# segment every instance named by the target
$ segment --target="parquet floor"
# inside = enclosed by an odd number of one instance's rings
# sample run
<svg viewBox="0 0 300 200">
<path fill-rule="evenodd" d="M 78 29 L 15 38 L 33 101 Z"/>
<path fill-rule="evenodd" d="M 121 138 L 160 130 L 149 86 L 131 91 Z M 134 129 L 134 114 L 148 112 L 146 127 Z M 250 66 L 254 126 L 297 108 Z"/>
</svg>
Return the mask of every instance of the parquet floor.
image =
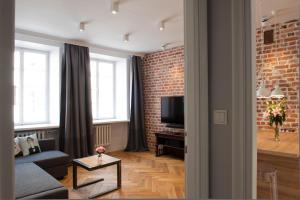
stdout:
<svg viewBox="0 0 300 200">
<path fill-rule="evenodd" d="M 146 152 L 139 153 L 119 152 L 109 153 L 109 155 L 122 159 L 122 188 L 119 190 L 100 197 L 99 198 L 109 199 L 111 198 L 116 199 L 120 198 L 124 199 L 141 198 L 162 198 L 167 199 L 184 198 L 184 161 L 182 160 L 167 156 L 155 157 L 154 153 Z M 105 181 L 82 188 L 76 191 L 72 189 L 72 168 L 69 166 L 69 172 L 67 177 L 60 182 L 69 189 L 69 198 L 74 199 L 86 199 L 88 196 L 105 190 L 116 185 L 116 166 L 112 166 L 107 168 L 101 169 L 93 172 L 89 172 L 83 169 L 78 168 L 79 183 L 101 178 L 105 178 Z"/>
</svg>

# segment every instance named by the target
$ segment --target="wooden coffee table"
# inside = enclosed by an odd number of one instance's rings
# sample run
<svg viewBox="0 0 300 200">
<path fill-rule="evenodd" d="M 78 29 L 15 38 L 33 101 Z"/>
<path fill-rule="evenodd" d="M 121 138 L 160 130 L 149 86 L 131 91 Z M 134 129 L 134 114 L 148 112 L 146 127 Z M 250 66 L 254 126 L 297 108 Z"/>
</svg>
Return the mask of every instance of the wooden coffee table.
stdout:
<svg viewBox="0 0 300 200">
<path fill-rule="evenodd" d="M 121 188 L 121 160 L 117 158 L 116 158 L 103 154 L 101 158 L 98 158 L 98 155 L 83 158 L 79 159 L 74 159 L 72 163 L 73 163 L 73 189 L 77 190 L 77 189 L 93 184 L 100 182 L 105 180 L 103 178 L 95 180 L 78 185 L 77 182 L 77 166 L 81 167 L 89 171 L 93 171 L 99 169 L 114 165 L 117 165 L 117 187 L 110 190 L 99 193 L 93 195 L 88 197 L 88 198 L 92 199 L 105 194 L 112 192 Z"/>
</svg>

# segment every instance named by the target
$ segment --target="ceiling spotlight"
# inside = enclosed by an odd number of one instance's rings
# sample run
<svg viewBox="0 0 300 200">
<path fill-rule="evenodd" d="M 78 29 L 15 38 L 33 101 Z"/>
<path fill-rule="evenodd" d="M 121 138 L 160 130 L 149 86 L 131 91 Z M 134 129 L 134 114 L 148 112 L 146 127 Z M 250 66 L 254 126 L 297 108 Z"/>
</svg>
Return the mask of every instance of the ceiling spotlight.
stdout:
<svg viewBox="0 0 300 200">
<path fill-rule="evenodd" d="M 85 30 L 85 23 L 84 22 L 80 22 L 79 28 L 80 32 L 86 31 Z"/>
<path fill-rule="evenodd" d="M 119 12 L 119 2 L 115 0 L 112 0 L 111 3 L 111 12 L 114 16 L 115 15 Z"/>
<path fill-rule="evenodd" d="M 163 21 L 159 23 L 159 30 L 162 31 L 165 29 L 165 23 Z"/>
<path fill-rule="evenodd" d="M 125 34 L 123 37 L 123 41 L 126 43 L 129 42 L 129 34 Z"/>
</svg>

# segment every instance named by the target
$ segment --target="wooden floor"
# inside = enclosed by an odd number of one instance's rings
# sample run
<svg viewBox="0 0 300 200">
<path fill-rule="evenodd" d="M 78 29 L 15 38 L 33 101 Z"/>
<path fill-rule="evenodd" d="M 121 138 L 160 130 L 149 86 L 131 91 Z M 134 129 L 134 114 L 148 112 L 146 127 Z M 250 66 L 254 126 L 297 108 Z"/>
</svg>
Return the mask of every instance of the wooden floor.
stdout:
<svg viewBox="0 0 300 200">
<path fill-rule="evenodd" d="M 257 134 L 257 145 L 258 153 L 262 153 L 277 156 L 289 157 L 294 158 L 298 158 L 299 156 L 299 144 L 298 133 L 281 133 L 280 136 L 280 141 L 278 142 L 277 143 L 274 139 L 274 132 L 270 131 L 258 131 Z"/>
<path fill-rule="evenodd" d="M 100 197 L 99 199 L 103 198 L 107 199 L 112 198 L 116 199 L 119 198 L 127 199 L 138 198 L 162 198 L 167 199 L 184 198 L 184 161 L 182 160 L 167 156 L 155 157 L 153 153 L 148 152 L 138 153 L 117 152 L 108 154 L 110 155 L 122 159 L 122 189 Z M 116 169 L 115 165 L 110 167 L 93 172 L 89 172 L 80 168 L 78 169 L 79 179 L 79 183 L 92 180 L 99 178 L 104 178 L 105 181 L 74 191 L 72 188 L 72 167 L 69 168 L 69 175 L 60 181 L 69 191 L 69 198 L 74 199 L 83 199 L 93 194 L 107 189 L 116 185 Z"/>
</svg>

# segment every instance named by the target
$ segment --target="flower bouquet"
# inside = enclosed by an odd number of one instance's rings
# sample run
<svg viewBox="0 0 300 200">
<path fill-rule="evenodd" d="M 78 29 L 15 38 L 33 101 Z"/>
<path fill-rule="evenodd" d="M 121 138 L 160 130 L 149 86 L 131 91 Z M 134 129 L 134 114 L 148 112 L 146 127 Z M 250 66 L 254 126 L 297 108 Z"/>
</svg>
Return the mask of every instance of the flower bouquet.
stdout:
<svg viewBox="0 0 300 200">
<path fill-rule="evenodd" d="M 278 102 L 272 101 L 268 101 L 267 104 L 267 109 L 264 114 L 264 118 L 268 119 L 269 121 L 269 125 L 272 127 L 274 127 L 274 133 L 275 141 L 279 142 L 279 126 L 282 126 L 283 124 L 286 120 L 286 100 L 285 98 Z M 274 126 L 275 124 L 275 128 Z"/>
<path fill-rule="evenodd" d="M 105 153 L 106 149 L 104 148 L 106 147 L 100 146 L 95 149 L 95 150 L 98 155 L 99 158 L 101 158 L 103 153 Z"/>
</svg>

